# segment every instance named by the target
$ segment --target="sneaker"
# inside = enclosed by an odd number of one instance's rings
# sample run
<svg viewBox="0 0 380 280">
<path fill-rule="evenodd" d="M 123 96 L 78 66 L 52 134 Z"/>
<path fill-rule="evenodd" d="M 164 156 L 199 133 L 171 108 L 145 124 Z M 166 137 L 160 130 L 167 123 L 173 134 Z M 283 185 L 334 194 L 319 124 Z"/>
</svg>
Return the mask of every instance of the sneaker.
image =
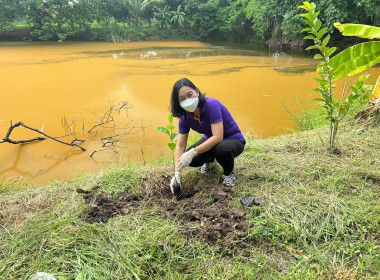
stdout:
<svg viewBox="0 0 380 280">
<path fill-rule="evenodd" d="M 211 173 L 215 167 L 217 163 L 215 159 L 214 161 L 210 162 L 206 162 L 206 163 L 202 165 L 198 172 L 199 173 L 203 174 L 206 173 Z"/>
<path fill-rule="evenodd" d="M 234 188 L 235 186 L 236 177 L 234 173 L 229 174 L 231 175 L 222 175 L 223 179 L 223 186 Z"/>
</svg>

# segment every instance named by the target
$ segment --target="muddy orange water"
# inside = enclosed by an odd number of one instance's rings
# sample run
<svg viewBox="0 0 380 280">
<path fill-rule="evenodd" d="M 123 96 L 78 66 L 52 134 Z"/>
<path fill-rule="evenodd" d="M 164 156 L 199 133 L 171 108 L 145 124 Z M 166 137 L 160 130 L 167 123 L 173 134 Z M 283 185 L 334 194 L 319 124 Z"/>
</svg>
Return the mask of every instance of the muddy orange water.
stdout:
<svg viewBox="0 0 380 280">
<path fill-rule="evenodd" d="M 97 126 L 98 133 L 89 138 L 87 132 L 60 139 L 69 142 L 76 138 L 88 140 L 82 145 L 87 151 L 57 143 L 51 140 L 21 145 L 5 143 L 0 144 L 0 172 L 8 183 L 33 177 L 32 183 L 46 183 L 51 180 L 72 178 L 81 173 L 92 173 L 116 164 L 122 165 L 134 161 L 147 161 L 162 154 L 170 154 L 166 146 L 167 137 L 153 128 L 167 124 L 169 98 L 173 83 L 180 78 L 188 77 L 208 96 L 216 98 L 223 102 L 233 114 L 243 132 L 262 137 L 274 136 L 295 128 L 284 109 L 284 102 L 293 108 L 296 101 L 296 95 L 308 97 L 317 84 L 312 79 L 316 63 L 312 59 L 267 51 L 216 46 L 199 42 L 169 42 L 96 43 L 92 42 L 44 42 L 0 43 L 0 139 L 4 137 L 11 121 L 15 123 L 21 121 L 52 136 L 61 136 L 67 134 L 62 125 L 63 116 L 70 121 L 75 120 L 74 130 L 88 129 L 98 123 L 100 116 L 108 110 L 110 105 L 125 101 L 132 106 L 116 118 L 116 127 L 125 128 L 114 132 L 131 130 L 130 134 L 120 140 L 117 154 L 111 150 L 98 152 L 90 159 L 92 151 L 103 149 L 98 139 L 107 134 Z M 19 127 L 13 131 L 10 138 L 16 140 L 38 137 L 38 133 Z M 138 131 L 142 124 L 145 131 Z M 372 69 L 378 74 L 380 69 Z"/>
</svg>

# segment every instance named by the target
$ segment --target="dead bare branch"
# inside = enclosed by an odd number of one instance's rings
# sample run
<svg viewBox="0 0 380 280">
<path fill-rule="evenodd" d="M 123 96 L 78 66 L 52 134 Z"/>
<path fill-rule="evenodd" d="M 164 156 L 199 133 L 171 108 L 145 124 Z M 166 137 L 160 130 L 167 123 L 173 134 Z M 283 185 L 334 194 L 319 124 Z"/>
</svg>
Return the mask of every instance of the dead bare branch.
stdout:
<svg viewBox="0 0 380 280">
<path fill-rule="evenodd" d="M 140 132 L 144 132 L 144 128 L 143 121 L 141 118 L 140 120 L 132 121 L 128 122 L 128 124 L 122 129 L 127 129 L 128 127 L 128 130 L 121 133 L 109 136 L 103 137 L 102 137 L 98 140 L 100 140 L 104 143 L 103 144 L 107 142 L 117 142 L 121 140 L 121 138 L 122 138 L 127 135 L 131 135 L 136 134 Z"/>
<path fill-rule="evenodd" d="M 78 147 L 83 151 L 87 150 L 81 146 L 86 140 L 76 138 L 70 142 L 66 142 L 58 139 L 61 138 L 71 136 L 75 137 L 80 132 L 92 140 L 101 142 L 101 146 L 93 151 L 89 157 L 93 159 L 95 154 L 98 153 L 111 150 L 115 153 L 118 153 L 118 145 L 122 138 L 128 135 L 136 134 L 144 131 L 143 119 L 135 120 L 127 120 L 120 125 L 120 118 L 116 118 L 116 114 L 120 115 L 122 112 L 126 112 L 131 107 L 128 102 L 123 101 L 115 105 L 110 104 L 108 110 L 103 114 L 98 116 L 93 113 L 98 122 L 89 129 L 86 128 L 84 121 L 80 121 L 76 118 L 70 119 L 64 115 L 61 120 L 61 125 L 65 131 L 66 135 L 56 137 L 48 135 L 43 131 L 45 126 L 42 126 L 41 130 L 33 128 L 21 122 L 11 125 L 3 139 L 0 139 L 0 144 L 6 142 L 14 144 L 21 144 L 44 140 L 48 138 L 65 145 Z M 29 139 L 16 141 L 11 139 L 11 134 L 13 130 L 20 126 L 40 134 L 42 136 Z M 31 177 L 31 180 L 44 170 L 41 169 Z M 67 159 L 72 154 L 67 154 L 64 158 L 56 156 L 61 160 Z M 99 136 L 94 135 L 99 134 Z M 144 155 L 143 150 L 142 153 Z"/>
<path fill-rule="evenodd" d="M 99 119 L 98 123 L 91 127 L 87 132 L 91 134 L 95 128 L 99 127 L 116 129 L 116 126 L 115 121 L 113 115 L 115 111 L 119 116 L 122 110 L 127 110 L 131 107 L 128 102 L 124 101 L 122 101 L 115 105 L 110 103 L 110 107 L 103 115 L 99 116 L 98 116 L 91 112 L 97 119 Z M 112 125 L 110 126 L 106 126 L 106 125 L 112 123 Z"/>
<path fill-rule="evenodd" d="M 67 134 L 62 136 L 56 136 L 57 139 L 66 137 L 78 134 L 79 133 L 82 131 L 84 131 L 84 123 L 83 126 L 80 130 L 76 131 L 75 129 L 75 126 L 77 119 L 75 116 L 72 120 L 70 120 L 64 115 L 61 120 L 61 124 Z M 86 140 L 80 140 L 84 142 Z"/>
<path fill-rule="evenodd" d="M 115 147 L 108 147 L 108 148 L 96 150 L 93 151 L 89 157 L 89 158 L 93 158 L 93 156 L 94 154 L 99 152 L 111 150 L 115 152 L 116 153 L 117 153 L 115 149 Z"/>
<path fill-rule="evenodd" d="M 0 143 L 7 142 L 13 144 L 22 144 L 27 143 L 44 140 L 46 139 L 45 136 L 46 137 L 62 144 L 64 144 L 70 146 L 74 146 L 79 147 L 82 151 L 86 151 L 86 149 L 75 143 L 69 143 L 59 140 L 55 137 L 49 135 L 37 129 L 31 127 L 27 125 L 22 122 L 18 122 L 15 124 L 13 126 L 11 121 L 11 125 L 7 132 L 5 136 L 1 141 L 0 139 Z M 25 128 L 36 132 L 39 133 L 45 137 L 37 137 L 30 139 L 13 141 L 15 140 L 10 139 L 10 136 L 13 130 L 20 126 L 21 126 Z"/>
</svg>

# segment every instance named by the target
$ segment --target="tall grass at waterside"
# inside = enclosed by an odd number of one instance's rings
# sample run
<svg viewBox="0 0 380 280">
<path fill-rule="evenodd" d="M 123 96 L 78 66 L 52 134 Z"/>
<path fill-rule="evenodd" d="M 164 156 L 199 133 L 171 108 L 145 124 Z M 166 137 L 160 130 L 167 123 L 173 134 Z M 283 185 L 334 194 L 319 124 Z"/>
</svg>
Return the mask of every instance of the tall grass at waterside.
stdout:
<svg viewBox="0 0 380 280">
<path fill-rule="evenodd" d="M 298 93 L 295 96 L 295 104 L 292 109 L 284 100 L 282 101 L 284 110 L 287 117 L 295 123 L 299 131 L 307 131 L 322 127 L 323 126 L 328 124 L 328 120 L 327 116 L 326 111 L 319 102 L 314 101 L 313 97 L 310 93 L 307 98 L 303 97 Z M 354 103 L 347 114 L 346 118 L 348 121 L 352 121 L 360 111 L 364 110 L 368 105 L 370 97 L 370 93 L 365 94 Z"/>
</svg>

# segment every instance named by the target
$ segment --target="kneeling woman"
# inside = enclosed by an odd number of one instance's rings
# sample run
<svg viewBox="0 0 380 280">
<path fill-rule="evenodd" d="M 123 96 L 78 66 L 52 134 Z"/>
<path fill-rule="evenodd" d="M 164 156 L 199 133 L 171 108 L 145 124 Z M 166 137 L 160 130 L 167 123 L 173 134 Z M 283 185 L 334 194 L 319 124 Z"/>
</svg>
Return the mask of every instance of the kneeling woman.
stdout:
<svg viewBox="0 0 380 280">
<path fill-rule="evenodd" d="M 200 173 L 210 172 L 217 162 L 223 167 L 223 185 L 227 187 L 234 187 L 236 178 L 233 171 L 234 167 L 234 158 L 241 154 L 244 150 L 245 140 L 238 126 L 225 106 L 219 101 L 213 98 L 205 97 L 193 83 L 188 78 L 182 78 L 174 84 L 171 97 L 171 111 L 174 117 L 180 118 L 179 123 L 179 136 L 176 148 L 175 159 L 176 164 L 174 177 L 171 180 L 170 186 L 173 193 L 178 193 L 182 187 L 181 182 L 181 175 L 180 171 L 187 166 L 196 167 L 200 167 Z M 185 151 L 187 144 L 190 129 L 204 135 L 201 139 Z"/>
</svg>

